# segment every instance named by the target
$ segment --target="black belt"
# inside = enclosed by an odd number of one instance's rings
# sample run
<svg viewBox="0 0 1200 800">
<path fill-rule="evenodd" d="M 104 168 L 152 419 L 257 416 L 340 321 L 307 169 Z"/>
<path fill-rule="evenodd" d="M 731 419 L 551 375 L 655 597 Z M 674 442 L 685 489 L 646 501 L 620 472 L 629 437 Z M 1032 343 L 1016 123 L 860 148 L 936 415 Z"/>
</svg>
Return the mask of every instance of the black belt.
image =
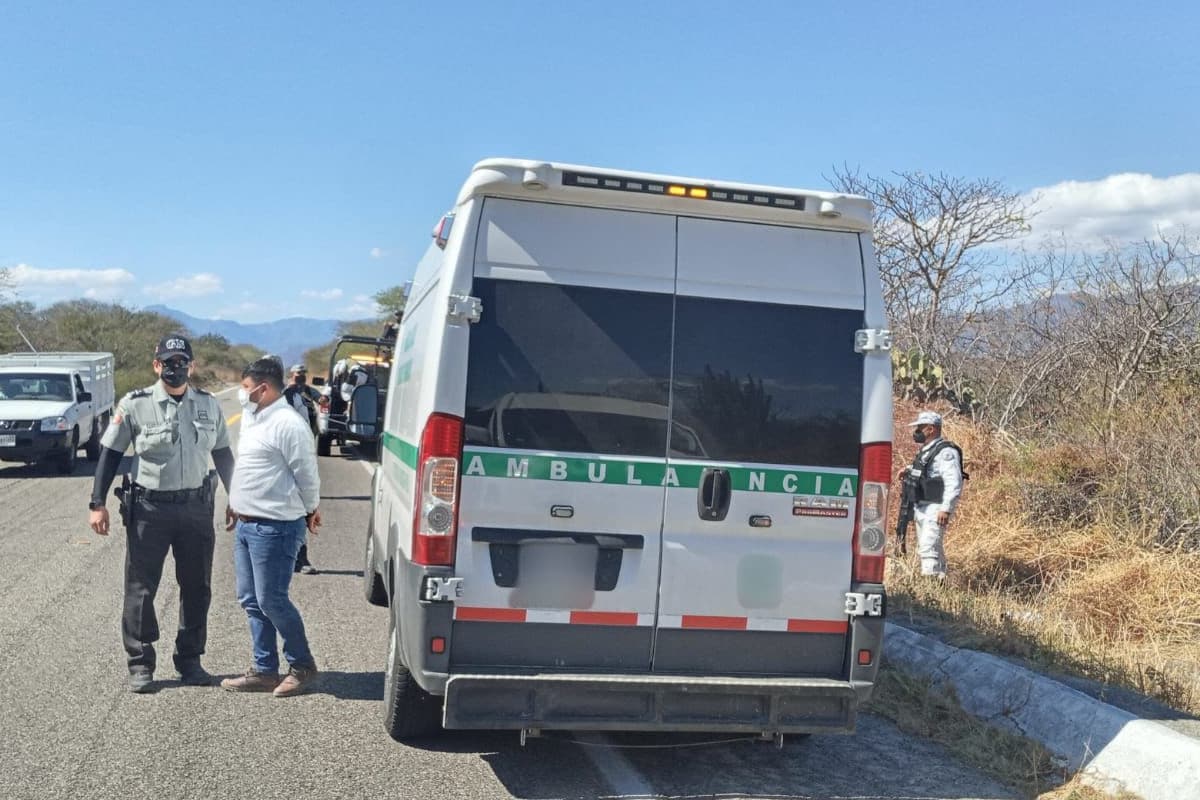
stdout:
<svg viewBox="0 0 1200 800">
<path fill-rule="evenodd" d="M 242 522 L 257 524 L 281 524 L 289 521 L 268 518 L 256 517 L 240 514 L 236 514 L 237 519 Z"/>
<path fill-rule="evenodd" d="M 202 486 L 194 489 L 172 490 L 168 491 L 147 489 L 138 485 L 140 498 L 153 502 L 181 504 L 203 499 L 204 491 Z"/>
</svg>

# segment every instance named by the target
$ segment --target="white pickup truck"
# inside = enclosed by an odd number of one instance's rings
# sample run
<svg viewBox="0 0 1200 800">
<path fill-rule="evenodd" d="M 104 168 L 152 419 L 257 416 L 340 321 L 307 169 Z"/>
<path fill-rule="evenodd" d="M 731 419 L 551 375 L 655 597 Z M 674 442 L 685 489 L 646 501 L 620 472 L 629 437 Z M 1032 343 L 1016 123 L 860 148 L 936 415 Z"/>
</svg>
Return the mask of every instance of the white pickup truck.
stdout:
<svg viewBox="0 0 1200 800">
<path fill-rule="evenodd" d="M 112 414 L 115 400 L 114 359 L 112 353 L 90 353 L 44 352 L 0 355 L 0 461 L 53 463 L 63 475 L 74 472 L 78 449 L 84 447 L 89 461 L 99 459 L 100 439 Z"/>
</svg>

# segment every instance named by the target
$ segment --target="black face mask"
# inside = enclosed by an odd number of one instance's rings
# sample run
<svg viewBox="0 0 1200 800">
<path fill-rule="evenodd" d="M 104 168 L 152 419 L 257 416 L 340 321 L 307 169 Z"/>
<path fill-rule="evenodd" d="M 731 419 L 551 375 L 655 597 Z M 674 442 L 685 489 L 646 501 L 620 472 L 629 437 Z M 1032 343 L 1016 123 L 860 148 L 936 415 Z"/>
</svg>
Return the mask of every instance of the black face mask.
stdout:
<svg viewBox="0 0 1200 800">
<path fill-rule="evenodd" d="M 160 376 L 164 384 L 172 388 L 179 388 L 185 385 L 188 381 L 188 365 L 184 364 L 176 364 L 168 362 L 163 364 L 162 370 Z"/>
<path fill-rule="evenodd" d="M 922 430 L 918 429 L 913 432 L 913 439 L 916 443 L 921 444 L 925 443 L 927 439 L 926 433 Z"/>
<path fill-rule="evenodd" d="M 298 386 L 302 386 L 306 385 L 307 381 L 306 377 L 301 376 L 297 376 L 294 380 L 294 384 Z"/>
</svg>

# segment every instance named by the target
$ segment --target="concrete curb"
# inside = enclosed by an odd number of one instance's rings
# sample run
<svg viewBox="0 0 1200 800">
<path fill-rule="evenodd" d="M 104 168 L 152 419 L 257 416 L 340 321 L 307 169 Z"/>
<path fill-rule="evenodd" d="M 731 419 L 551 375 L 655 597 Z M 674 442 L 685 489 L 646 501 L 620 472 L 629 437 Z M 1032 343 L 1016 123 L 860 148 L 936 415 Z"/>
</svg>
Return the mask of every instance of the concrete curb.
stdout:
<svg viewBox="0 0 1200 800">
<path fill-rule="evenodd" d="M 1112 790 L 1123 788 L 1149 800 L 1174 800 L 1200 796 L 1200 741 L 1102 702 L 1051 679 L 989 654 L 952 647 L 920 633 L 890 623 L 886 625 L 884 655 L 889 661 L 910 674 L 953 687 L 964 709 L 993 725 L 1039 741 L 1053 753 L 1066 760 L 1072 770 L 1081 772 L 1086 783 Z"/>
</svg>

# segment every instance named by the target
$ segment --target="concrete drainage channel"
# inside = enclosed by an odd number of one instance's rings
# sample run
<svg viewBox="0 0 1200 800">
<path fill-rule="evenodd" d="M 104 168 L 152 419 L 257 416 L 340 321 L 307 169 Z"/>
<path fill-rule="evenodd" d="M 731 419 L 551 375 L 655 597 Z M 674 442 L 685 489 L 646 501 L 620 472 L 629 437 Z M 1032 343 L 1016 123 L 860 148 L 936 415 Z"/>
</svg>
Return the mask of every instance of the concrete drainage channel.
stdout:
<svg viewBox="0 0 1200 800">
<path fill-rule="evenodd" d="M 1108 790 L 1129 790 L 1147 800 L 1174 800 L 1200 796 L 1200 740 L 1107 704 L 1049 678 L 989 654 L 953 647 L 914 631 L 889 623 L 886 627 L 884 654 L 891 664 L 911 674 L 939 684 L 952 686 L 964 710 L 992 724 L 1035 740 L 1066 761 L 1072 770 L 1080 773 L 1084 782 Z"/>
</svg>

